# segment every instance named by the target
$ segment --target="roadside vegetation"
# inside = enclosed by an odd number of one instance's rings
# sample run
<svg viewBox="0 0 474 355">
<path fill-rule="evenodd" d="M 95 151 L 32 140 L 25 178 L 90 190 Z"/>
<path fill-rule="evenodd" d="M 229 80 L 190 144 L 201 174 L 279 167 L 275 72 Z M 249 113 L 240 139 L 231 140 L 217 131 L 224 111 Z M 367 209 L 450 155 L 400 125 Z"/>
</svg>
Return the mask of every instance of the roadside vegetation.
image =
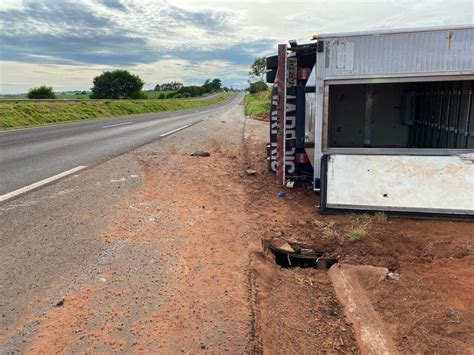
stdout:
<svg viewBox="0 0 474 355">
<path fill-rule="evenodd" d="M 266 71 L 266 57 L 257 57 L 250 67 L 249 76 L 249 85 L 248 92 L 245 97 L 245 114 L 250 117 L 256 119 L 269 121 L 269 113 L 271 97 L 271 90 L 265 82 L 264 78 Z"/>
<path fill-rule="evenodd" d="M 76 90 L 74 91 L 55 92 L 55 99 L 60 100 L 90 100 L 91 91 L 81 90 Z M 161 99 L 166 98 L 167 95 L 176 92 L 172 90 L 155 91 L 153 90 L 144 90 L 140 92 L 143 99 Z M 0 99 L 10 100 L 21 99 L 28 99 L 27 94 L 3 94 L 5 95 L 0 95 Z"/>
<path fill-rule="evenodd" d="M 93 79 L 93 86 L 90 91 L 80 90 L 55 93 L 51 87 L 45 85 L 35 88 L 30 89 L 27 94 L 8 94 L 0 95 L 0 99 L 11 100 L 19 99 L 70 100 L 105 99 L 178 99 L 184 98 L 206 97 L 221 92 L 229 92 L 234 90 L 222 86 L 221 80 L 217 78 L 212 79 L 208 79 L 201 85 L 196 85 L 186 86 L 180 82 L 175 82 L 160 84 L 156 84 L 154 90 L 143 90 L 144 81 L 138 76 L 132 74 L 126 70 L 114 70 L 112 71 L 106 71 Z"/>
<path fill-rule="evenodd" d="M 49 87 L 44 85 L 39 87 L 30 89 L 27 95 L 28 99 L 55 99 L 55 94 L 53 91 L 52 87 Z"/>
<path fill-rule="evenodd" d="M 30 102 L 26 101 L 16 102 L 0 102 L 0 130 L 8 129 L 61 123 L 85 120 L 106 118 L 166 111 L 173 111 L 185 109 L 190 109 L 219 103 L 228 99 L 232 93 L 225 93 L 216 97 L 190 100 L 164 99 L 166 100 L 109 100 L 73 102 Z"/>
<path fill-rule="evenodd" d="M 365 239 L 369 234 L 373 223 L 377 222 L 381 223 L 387 221 L 387 215 L 382 212 L 377 212 L 373 215 L 365 213 L 359 214 L 353 214 L 347 217 L 347 224 L 343 227 L 335 223 L 334 221 L 324 222 L 320 220 L 315 220 L 314 223 L 321 233 L 322 237 L 326 240 L 340 239 L 344 237 L 353 242 Z"/>
<path fill-rule="evenodd" d="M 247 93 L 245 97 L 245 112 L 246 116 L 250 116 L 252 118 L 264 120 L 269 120 L 269 113 L 271 97 L 271 89 L 267 88 L 265 91 L 254 94 Z"/>
</svg>

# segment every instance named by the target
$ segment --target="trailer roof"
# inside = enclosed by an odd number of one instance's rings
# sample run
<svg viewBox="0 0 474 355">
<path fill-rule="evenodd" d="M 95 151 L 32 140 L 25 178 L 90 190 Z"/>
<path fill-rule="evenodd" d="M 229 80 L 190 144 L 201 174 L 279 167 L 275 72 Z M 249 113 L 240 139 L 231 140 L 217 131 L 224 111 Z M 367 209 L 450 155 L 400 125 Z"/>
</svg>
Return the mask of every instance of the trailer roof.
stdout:
<svg viewBox="0 0 474 355">
<path fill-rule="evenodd" d="M 323 39 L 345 37 L 375 36 L 391 34 L 400 34 L 407 33 L 426 32 L 445 31 L 454 30 L 474 30 L 474 25 L 458 25 L 454 26 L 447 26 L 425 27 L 411 28 L 399 29 L 377 30 L 355 32 L 337 33 L 329 33 L 317 34 L 317 39 Z"/>
</svg>

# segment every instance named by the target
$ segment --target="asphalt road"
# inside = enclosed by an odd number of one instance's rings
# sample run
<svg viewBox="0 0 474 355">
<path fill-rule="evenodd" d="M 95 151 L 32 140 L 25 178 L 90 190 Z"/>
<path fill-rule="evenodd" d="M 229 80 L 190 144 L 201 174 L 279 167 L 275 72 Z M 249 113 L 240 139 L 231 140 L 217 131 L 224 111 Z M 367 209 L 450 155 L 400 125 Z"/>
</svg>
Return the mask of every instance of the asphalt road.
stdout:
<svg viewBox="0 0 474 355">
<path fill-rule="evenodd" d="M 89 121 L 62 125 L 31 128 L 0 132 L 0 195 L 2 195 L 79 166 L 87 166 L 114 156 L 118 155 L 152 141 L 167 133 L 199 122 L 227 110 L 242 100 L 242 94 L 237 94 L 229 100 L 220 104 L 196 109 L 131 116 L 102 120 Z"/>
</svg>

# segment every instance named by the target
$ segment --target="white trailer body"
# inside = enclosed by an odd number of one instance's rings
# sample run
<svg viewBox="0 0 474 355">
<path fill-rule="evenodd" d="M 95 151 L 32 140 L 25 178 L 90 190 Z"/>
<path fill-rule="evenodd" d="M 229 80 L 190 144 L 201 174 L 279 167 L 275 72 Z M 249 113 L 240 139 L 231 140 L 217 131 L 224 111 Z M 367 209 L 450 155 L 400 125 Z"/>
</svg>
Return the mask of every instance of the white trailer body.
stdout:
<svg viewBox="0 0 474 355">
<path fill-rule="evenodd" d="M 314 124 L 315 143 L 314 158 L 314 186 L 321 186 L 321 212 L 359 210 L 474 216 L 474 98 L 474 27 L 454 27 L 338 34 L 319 35 L 316 59 L 316 98 Z"/>
</svg>

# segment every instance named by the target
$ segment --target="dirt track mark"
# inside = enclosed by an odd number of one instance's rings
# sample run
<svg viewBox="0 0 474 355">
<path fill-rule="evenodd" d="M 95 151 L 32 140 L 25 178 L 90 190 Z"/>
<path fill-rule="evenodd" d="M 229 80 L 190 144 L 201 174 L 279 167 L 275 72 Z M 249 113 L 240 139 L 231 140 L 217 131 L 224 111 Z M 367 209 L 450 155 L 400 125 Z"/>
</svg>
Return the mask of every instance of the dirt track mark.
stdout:
<svg viewBox="0 0 474 355">
<path fill-rule="evenodd" d="M 261 335 L 260 310 L 260 301 L 259 297 L 258 288 L 256 284 L 253 261 L 253 256 L 251 253 L 249 260 L 249 265 L 247 269 L 247 295 L 248 297 L 247 302 L 250 309 L 249 344 L 249 353 L 256 354 L 263 354 L 263 348 Z"/>
</svg>

